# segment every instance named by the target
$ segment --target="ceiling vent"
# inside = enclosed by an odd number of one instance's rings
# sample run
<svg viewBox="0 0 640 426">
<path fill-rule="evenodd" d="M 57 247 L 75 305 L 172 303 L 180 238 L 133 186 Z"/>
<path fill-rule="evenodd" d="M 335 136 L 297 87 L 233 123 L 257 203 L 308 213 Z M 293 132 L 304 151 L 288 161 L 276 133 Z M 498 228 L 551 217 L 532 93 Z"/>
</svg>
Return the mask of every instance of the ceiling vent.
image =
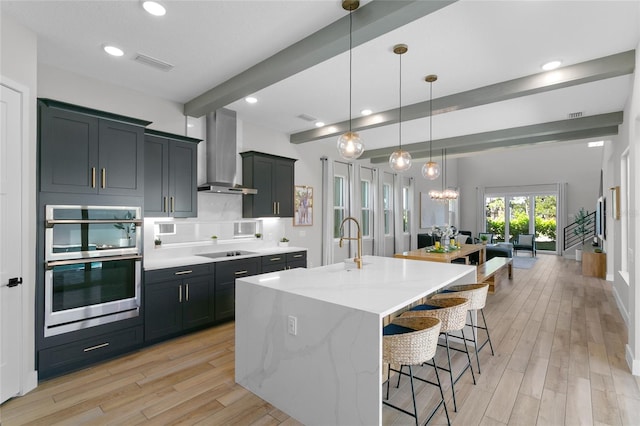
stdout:
<svg viewBox="0 0 640 426">
<path fill-rule="evenodd" d="M 583 112 L 573 112 L 568 114 L 568 118 L 571 119 L 579 118 L 583 116 Z"/>
<path fill-rule="evenodd" d="M 314 122 L 317 120 L 316 118 L 306 114 L 301 114 L 297 116 L 297 117 L 303 120 L 310 122 Z"/>
<path fill-rule="evenodd" d="M 169 71 L 174 68 L 174 65 L 168 63 L 152 57 L 143 54 L 137 53 L 134 59 L 136 61 L 153 67 L 160 70 L 165 71 Z"/>
</svg>

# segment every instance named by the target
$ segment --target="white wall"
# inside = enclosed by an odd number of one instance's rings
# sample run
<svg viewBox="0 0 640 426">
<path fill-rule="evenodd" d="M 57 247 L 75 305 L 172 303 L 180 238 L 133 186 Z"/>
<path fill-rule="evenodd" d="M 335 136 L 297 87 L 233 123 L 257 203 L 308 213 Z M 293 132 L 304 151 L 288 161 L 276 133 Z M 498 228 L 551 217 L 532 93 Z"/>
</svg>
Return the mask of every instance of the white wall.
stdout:
<svg viewBox="0 0 640 426">
<path fill-rule="evenodd" d="M 567 214 L 572 216 L 582 207 L 589 211 L 594 211 L 599 192 L 601 165 L 603 154 L 603 148 L 587 148 L 586 142 L 569 142 L 558 144 L 525 148 L 515 148 L 507 150 L 474 154 L 473 156 L 459 159 L 458 168 L 458 179 L 461 190 L 461 228 L 471 230 L 475 235 L 478 231 L 475 218 L 484 211 L 478 212 L 476 202 L 476 187 L 489 187 L 550 184 L 567 182 Z"/>
<path fill-rule="evenodd" d="M 148 128 L 181 135 L 185 135 L 186 123 L 182 104 L 143 94 L 83 76 L 44 64 L 38 64 L 38 97 L 52 99 L 144 120 L 152 121 Z"/>
<path fill-rule="evenodd" d="M 36 106 L 37 80 L 37 36 L 26 28 L 17 24 L 3 14 L 0 18 L 0 76 L 4 84 L 6 79 L 23 87 L 28 91 L 27 103 L 28 107 L 26 143 L 23 147 L 22 152 L 24 156 L 22 181 L 23 185 L 23 253 L 22 257 L 23 267 L 23 317 L 21 322 L 23 339 L 22 350 L 25 359 L 22 369 L 22 393 L 26 393 L 37 385 L 37 378 L 35 368 L 35 312 L 34 308 L 35 292 L 35 263 L 36 217 L 35 197 L 36 193 L 36 125 L 37 121 Z M 14 141 L 20 144 L 24 141 Z"/>
</svg>

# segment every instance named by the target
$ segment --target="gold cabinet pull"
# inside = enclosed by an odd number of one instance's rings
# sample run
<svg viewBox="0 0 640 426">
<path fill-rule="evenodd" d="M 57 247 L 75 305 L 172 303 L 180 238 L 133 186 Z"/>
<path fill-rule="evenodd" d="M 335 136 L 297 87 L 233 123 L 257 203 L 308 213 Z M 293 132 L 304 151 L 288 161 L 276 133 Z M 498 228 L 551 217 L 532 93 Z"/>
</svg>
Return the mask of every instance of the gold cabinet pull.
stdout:
<svg viewBox="0 0 640 426">
<path fill-rule="evenodd" d="M 192 273 L 192 270 L 185 270 L 183 271 L 179 271 L 174 273 L 174 275 L 183 275 Z"/>
<path fill-rule="evenodd" d="M 247 270 L 243 270 L 241 271 L 237 271 L 236 270 L 235 275 L 240 275 L 247 274 L 248 272 Z"/>
<path fill-rule="evenodd" d="M 182 285 L 179 285 L 179 303 L 182 303 Z"/>
<path fill-rule="evenodd" d="M 300 258 L 304 256 L 302 254 L 298 254 L 293 256 L 295 258 Z"/>
<path fill-rule="evenodd" d="M 273 202 L 272 210 L 273 214 L 276 214 L 276 202 Z"/>
<path fill-rule="evenodd" d="M 167 212 L 168 201 L 166 196 L 164 196 L 163 199 L 163 210 L 161 211 L 166 212 Z"/>
<path fill-rule="evenodd" d="M 188 282 L 185 286 L 185 299 L 187 303 L 189 300 L 189 285 Z"/>
<path fill-rule="evenodd" d="M 91 174 L 91 187 L 94 188 L 96 187 L 96 169 L 97 168 L 93 167 L 91 169 L 92 176 Z"/>
<path fill-rule="evenodd" d="M 103 168 L 101 170 L 101 187 L 102 189 L 106 188 L 106 170 L 107 169 Z"/>
<path fill-rule="evenodd" d="M 281 257 L 277 257 L 275 258 L 271 258 L 270 261 L 277 261 L 281 260 Z"/>
<path fill-rule="evenodd" d="M 175 212 L 175 199 L 172 195 L 170 198 L 171 202 L 171 211 L 172 213 Z"/>
</svg>

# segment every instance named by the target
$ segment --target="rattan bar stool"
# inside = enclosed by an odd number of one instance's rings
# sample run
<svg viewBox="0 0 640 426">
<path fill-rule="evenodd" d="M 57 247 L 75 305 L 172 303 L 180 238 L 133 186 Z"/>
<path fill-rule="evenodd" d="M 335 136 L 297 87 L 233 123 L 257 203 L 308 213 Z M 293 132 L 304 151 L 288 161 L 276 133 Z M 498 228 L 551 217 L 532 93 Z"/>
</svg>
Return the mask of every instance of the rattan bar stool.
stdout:
<svg viewBox="0 0 640 426">
<path fill-rule="evenodd" d="M 467 312 L 471 302 L 467 298 L 451 297 L 452 298 L 434 299 L 427 299 L 424 303 L 414 307 L 402 314 L 400 318 L 415 317 L 434 317 L 440 319 L 441 323 L 440 335 L 444 335 L 445 340 L 445 344 L 437 344 L 447 348 L 448 367 L 436 366 L 440 369 L 448 372 L 450 377 L 454 408 L 457 413 L 457 405 L 455 391 L 455 385 L 468 369 L 472 375 L 473 383 L 476 384 L 475 376 L 471 365 L 471 361 L 466 338 L 464 331 L 466 320 Z M 454 379 L 450 350 L 453 350 L 465 353 L 467 358 L 467 363 L 457 376 Z M 450 346 L 449 341 L 449 333 L 456 331 L 462 332 L 462 340 L 464 344 L 464 350 Z M 400 375 L 397 380 L 400 381 Z"/>
<path fill-rule="evenodd" d="M 438 318 L 430 317 L 414 317 L 412 318 L 397 318 L 391 323 L 383 328 L 383 361 L 389 365 L 389 370 L 410 377 L 411 389 L 413 400 L 413 413 L 388 402 L 389 396 L 389 377 L 387 377 L 387 390 L 384 404 L 411 416 L 415 419 L 416 426 L 419 424 L 414 384 L 414 378 L 438 387 L 440 392 L 440 400 L 436 406 L 429 415 L 425 423 L 426 424 L 431 420 L 439 408 L 443 405 L 448 424 L 451 425 L 437 368 L 433 359 L 436 352 L 441 323 Z M 413 376 L 412 366 L 428 364 L 433 366 L 436 375 L 437 383 Z M 402 371 L 404 366 L 408 366 L 409 374 Z M 400 366 L 400 370 L 394 370 L 392 366 Z"/>
<path fill-rule="evenodd" d="M 479 354 L 480 351 L 488 342 L 490 347 L 492 356 L 495 355 L 483 310 L 485 306 L 488 292 L 489 284 L 485 283 L 470 284 L 456 285 L 448 287 L 441 292 L 432 296 L 433 299 L 442 299 L 454 297 L 461 297 L 469 299 L 470 303 L 468 310 L 470 321 L 467 325 L 471 326 L 473 339 L 470 339 L 474 344 L 478 373 L 481 373 L 480 367 Z M 482 327 L 479 323 L 475 324 L 472 311 L 480 312 L 483 323 Z M 479 345 L 479 336 L 478 329 L 483 329 L 486 333 L 486 340 Z"/>
</svg>

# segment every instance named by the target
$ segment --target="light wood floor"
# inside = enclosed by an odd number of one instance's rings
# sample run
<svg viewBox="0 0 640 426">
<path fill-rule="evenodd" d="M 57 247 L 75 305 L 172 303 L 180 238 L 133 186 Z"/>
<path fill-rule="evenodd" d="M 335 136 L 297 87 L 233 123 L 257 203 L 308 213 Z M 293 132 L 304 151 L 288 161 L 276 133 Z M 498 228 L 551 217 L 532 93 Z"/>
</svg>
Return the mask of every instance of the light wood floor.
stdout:
<svg viewBox="0 0 640 426">
<path fill-rule="evenodd" d="M 578 262 L 540 254 L 533 269 L 514 269 L 514 281 L 489 297 L 485 310 L 496 354 L 491 356 L 488 345 L 480 354 L 482 371 L 475 386 L 467 372 L 456 385 L 459 412 L 453 413 L 450 387 L 444 386 L 453 425 L 539 424 L 544 425 L 640 425 L 640 378 L 630 375 L 624 359 L 627 331 L 613 300 L 610 283 L 599 279 L 581 277 Z M 299 423 L 234 383 L 234 326 L 230 323 L 151 347 L 88 369 L 40 383 L 39 387 L 24 397 L 13 399 L 0 406 L 0 420 L 3 426 L 32 424 L 49 425 L 109 424 L 294 425 Z M 438 389 L 428 385 L 418 385 L 422 421 Z M 384 424 L 413 424 L 413 419 L 390 408 L 383 408 Z M 404 379 L 399 390 L 391 390 L 394 403 L 409 403 L 408 380 Z M 432 423 L 442 424 L 447 422 L 441 411 Z M 456 364 L 462 361 L 462 356 L 456 356 Z M 421 375 L 434 374 L 426 369 Z"/>
</svg>

